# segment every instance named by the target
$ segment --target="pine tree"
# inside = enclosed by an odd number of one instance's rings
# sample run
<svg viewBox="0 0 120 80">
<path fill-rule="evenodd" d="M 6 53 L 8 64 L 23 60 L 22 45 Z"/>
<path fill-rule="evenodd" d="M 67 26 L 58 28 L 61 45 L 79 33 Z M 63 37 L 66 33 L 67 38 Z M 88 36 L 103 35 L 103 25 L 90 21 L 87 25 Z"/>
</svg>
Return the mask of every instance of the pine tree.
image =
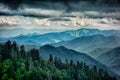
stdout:
<svg viewBox="0 0 120 80">
<path fill-rule="evenodd" d="M 58 67 L 58 59 L 59 58 L 55 57 L 54 62 L 55 67 Z"/>
<path fill-rule="evenodd" d="M 53 57 L 51 53 L 49 57 L 49 62 L 52 63 L 53 63 Z"/>
<path fill-rule="evenodd" d="M 4 44 L 1 52 L 2 58 L 4 60 L 8 58 L 11 58 L 11 41 L 9 39 L 5 44 L 5 46 Z"/>
<path fill-rule="evenodd" d="M 65 60 L 66 64 L 66 69 L 68 69 L 69 65 L 68 59 Z"/>
<path fill-rule="evenodd" d="M 73 60 L 70 61 L 70 66 L 73 66 Z"/>
<path fill-rule="evenodd" d="M 94 73 L 97 73 L 97 67 L 95 65 L 93 68 Z"/>
<path fill-rule="evenodd" d="M 16 42 L 14 40 L 12 46 L 12 47 L 14 51 L 18 51 L 18 47 Z"/>
<path fill-rule="evenodd" d="M 40 58 L 39 51 L 37 49 L 33 48 L 30 52 L 33 60 L 40 60 Z"/>
<path fill-rule="evenodd" d="M 24 45 L 21 45 L 20 48 L 21 57 L 24 58 L 26 58 L 26 54 Z"/>
</svg>

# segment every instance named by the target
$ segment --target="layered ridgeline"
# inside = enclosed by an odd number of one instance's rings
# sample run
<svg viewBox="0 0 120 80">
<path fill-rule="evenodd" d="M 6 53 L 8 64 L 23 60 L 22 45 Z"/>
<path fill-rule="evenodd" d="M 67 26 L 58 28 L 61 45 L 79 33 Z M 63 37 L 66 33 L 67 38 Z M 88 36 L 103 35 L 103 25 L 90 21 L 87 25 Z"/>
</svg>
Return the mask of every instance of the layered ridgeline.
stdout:
<svg viewBox="0 0 120 80">
<path fill-rule="evenodd" d="M 90 36 L 86 36 L 74 39 L 69 41 L 65 41 L 54 44 L 53 45 L 57 47 L 59 46 L 63 46 L 67 48 L 76 50 L 76 51 L 80 52 L 89 53 L 87 54 L 93 57 L 97 57 L 97 56 L 113 48 L 120 46 L 120 37 L 118 36 L 113 36 L 115 35 L 111 36 L 106 36 L 98 34 L 96 35 Z M 100 53 L 100 54 L 96 55 L 97 54 L 94 55 L 95 52 Z M 101 53 L 98 51 L 101 50 Z"/>
<path fill-rule="evenodd" d="M 118 74 L 120 74 L 120 68 L 119 70 L 120 64 L 119 65 L 120 61 L 119 63 L 120 55 L 120 47 L 119 49 L 120 45 L 120 37 L 112 36 L 106 37 L 102 35 L 93 35 L 95 36 L 83 37 L 79 38 L 69 41 L 62 42 L 54 44 L 52 45 L 57 46 L 63 46 L 68 48 L 71 49 L 75 50 L 79 52 L 83 52 L 97 60 L 104 64 L 110 68 L 115 72 Z M 117 47 L 119 48 L 116 48 Z"/>
<path fill-rule="evenodd" d="M 38 30 L 36 31 L 38 32 L 32 33 L 29 31 L 33 31 L 31 30 L 22 29 L 8 30 L 10 29 L 1 30 L 0 34 L 1 38 L 0 40 L 1 42 L 4 41 L 2 42 L 9 40 L 14 41 L 14 40 L 19 44 L 32 45 L 36 45 L 38 46 L 47 44 L 56 43 L 64 41 L 73 40 L 73 39 L 82 37 L 87 36 L 97 35 L 98 34 L 106 36 L 113 36 L 111 35 L 119 36 L 120 31 L 114 30 L 105 30 L 91 29 L 86 29 L 84 28 L 76 30 L 72 30 L 61 32 L 57 32 L 42 34 L 38 34 L 44 31 Z M 18 36 L 12 37 L 11 35 L 14 35 L 19 33 L 17 32 L 22 32 L 23 34 L 19 34 Z M 29 32 L 32 34 L 24 34 L 27 30 Z M 8 36 L 8 38 L 3 38 L 3 37 L 7 36 Z M 10 35 L 11 37 L 9 37 Z"/>
<path fill-rule="evenodd" d="M 120 74 L 120 68 L 119 70 L 120 66 L 120 47 L 115 47 L 117 48 L 114 48 L 102 54 L 97 57 L 96 58 L 96 59 L 104 64 L 105 64 L 111 68 L 113 70 L 119 74 Z"/>
<path fill-rule="evenodd" d="M 120 45 L 120 31 L 118 30 L 104 30 L 92 29 L 88 29 L 82 28 L 84 29 L 73 30 L 61 32 L 48 33 L 44 34 L 35 33 L 27 34 L 26 35 L 22 34 L 19 35 L 14 37 L 2 38 L 1 37 L 0 42 L 4 42 L 8 40 L 11 40 L 13 43 L 14 39 L 19 45 L 21 44 L 25 44 L 26 50 L 31 50 L 29 49 L 35 48 L 39 49 L 39 46 L 42 46 L 39 51 L 45 55 L 43 55 L 41 54 L 42 57 L 46 59 L 46 58 L 50 57 L 46 54 L 53 54 L 54 58 L 56 56 L 61 56 L 61 59 L 65 61 L 66 60 L 64 59 L 69 57 L 69 61 L 71 59 L 75 61 L 79 60 L 82 61 L 87 61 L 84 63 L 88 63 L 90 66 L 94 62 L 95 66 L 97 62 L 95 62 L 92 60 L 93 61 L 91 64 L 91 59 L 92 58 L 86 57 L 90 59 L 85 59 L 86 55 L 82 55 L 81 53 L 87 54 L 88 55 L 96 60 L 100 60 L 99 61 L 107 66 L 115 72 L 115 73 L 120 74 L 120 71 L 119 66 L 120 68 L 119 61 L 119 56 L 112 56 L 113 57 L 109 59 L 109 57 L 107 57 L 112 55 L 106 54 L 104 53 L 106 53 L 114 48 L 119 47 Z M 2 36 L 7 34 L 7 31 L 11 33 L 10 35 L 15 34 L 17 30 L 18 31 L 23 32 L 23 34 L 26 30 L 26 28 L 24 32 L 24 29 L 7 30 L 5 29 L 6 30 L 1 30 Z M 101 58 L 101 55 L 105 55 L 106 58 Z M 115 55 L 117 53 L 115 52 L 111 54 Z M 77 58 L 72 57 L 70 57 L 74 55 Z M 108 61 L 111 63 L 106 63 L 104 62 Z M 46 44 L 49 44 L 53 46 L 51 46 L 47 45 L 47 47 Z M 70 49 L 75 50 L 75 51 L 68 50 Z M 62 54 L 57 54 L 57 53 L 61 53 Z M 66 54 L 69 53 L 70 53 L 70 55 Z M 32 30 L 28 31 L 29 32 Z M 67 47 L 68 49 L 66 49 Z M 112 60 L 113 62 L 111 62 Z M 114 62 L 114 64 L 112 63 Z M 39 33 L 39 30 L 38 31 Z M 43 46 L 44 45 L 46 46 Z M 63 47 L 60 47 L 61 46 Z M 81 55 L 78 55 L 79 54 Z M 82 56 L 84 57 L 81 57 Z M 107 59 L 109 60 L 106 60 Z"/>
<path fill-rule="evenodd" d="M 120 37 L 116 35 L 108 36 L 106 36 L 98 34 L 96 35 L 90 36 L 86 36 L 74 39 L 69 41 L 65 41 L 54 44 L 53 45 L 57 47 L 59 46 L 63 46 L 67 48 L 72 49 L 76 51 L 85 53 L 90 56 L 96 60 L 97 60 L 104 64 L 113 70 L 115 73 L 120 74 L 120 71 L 119 66 L 120 68 L 119 60 L 120 58 L 119 53 L 120 49 L 117 48 L 117 50 L 114 50 L 111 52 L 112 49 L 120 46 Z"/>
<path fill-rule="evenodd" d="M 108 69 L 106 66 L 107 70 L 107 71 L 104 69 L 98 68 L 96 66 L 101 65 L 101 67 L 104 66 L 103 68 L 105 68 L 105 66 L 99 63 L 99 62 L 95 65 L 95 63 L 96 61 L 90 57 L 82 53 L 79 53 L 75 51 L 67 49 L 63 47 L 59 47 L 57 48 L 50 46 L 47 45 L 40 48 L 40 52 L 42 53 L 39 53 L 39 50 L 35 49 L 33 49 L 29 51 L 26 52 L 23 44 L 19 49 L 15 41 L 12 44 L 9 40 L 5 43 L 0 45 L 0 79 L 3 80 L 116 80 L 116 78 L 112 75 L 117 76 L 109 70 Z M 68 56 L 67 54 L 71 55 L 72 56 L 76 55 L 78 56 L 82 56 L 81 59 L 74 63 L 74 60 L 65 59 L 64 64 L 61 59 L 62 57 L 69 58 L 64 56 L 66 54 L 67 57 Z M 49 57 L 47 58 L 40 56 L 46 54 L 48 56 L 50 52 L 49 50 L 51 50 L 51 53 Z M 88 62 L 87 62 L 88 60 L 91 64 L 92 62 L 92 66 L 89 66 Z M 64 55 L 62 56 L 54 57 L 52 56 L 54 55 L 54 56 L 60 55 Z M 82 59 L 84 59 L 84 62 L 82 62 Z M 109 75 L 107 72 L 108 71 L 109 71 Z M 56 51 L 58 53 L 55 53 Z M 54 54 L 57 54 L 55 55 Z M 84 56 L 86 57 L 83 57 Z M 88 63 L 85 63 L 86 62 Z"/>
</svg>

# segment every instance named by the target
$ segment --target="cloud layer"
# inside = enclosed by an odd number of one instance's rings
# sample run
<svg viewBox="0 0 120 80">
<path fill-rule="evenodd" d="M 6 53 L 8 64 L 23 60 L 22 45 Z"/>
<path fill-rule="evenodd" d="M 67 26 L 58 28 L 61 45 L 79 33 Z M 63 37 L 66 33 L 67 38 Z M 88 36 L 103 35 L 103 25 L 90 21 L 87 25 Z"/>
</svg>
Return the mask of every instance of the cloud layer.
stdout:
<svg viewBox="0 0 120 80">
<path fill-rule="evenodd" d="M 80 3 L 74 4 L 76 3 L 69 3 L 69 6 L 67 6 L 62 3 L 53 3 L 50 2 L 46 3 L 41 3 L 41 5 L 35 4 L 37 5 L 30 5 L 22 4 L 20 8 L 17 10 L 12 10 L 2 4 L 0 4 L 0 13 L 2 14 L 0 17 L 0 29 L 3 28 L 17 28 L 34 29 L 64 29 L 66 30 L 71 29 L 88 28 L 108 29 L 120 29 L 120 7 L 115 7 L 101 6 L 97 6 L 87 5 L 86 7 L 86 4 Z"/>
</svg>

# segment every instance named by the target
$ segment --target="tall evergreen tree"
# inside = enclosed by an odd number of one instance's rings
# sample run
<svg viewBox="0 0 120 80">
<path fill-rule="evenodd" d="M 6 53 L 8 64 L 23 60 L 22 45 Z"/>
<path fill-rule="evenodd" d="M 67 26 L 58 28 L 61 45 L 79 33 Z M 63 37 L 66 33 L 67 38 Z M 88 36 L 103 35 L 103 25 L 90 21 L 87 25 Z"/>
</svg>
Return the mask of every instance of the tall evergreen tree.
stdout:
<svg viewBox="0 0 120 80">
<path fill-rule="evenodd" d="M 73 60 L 70 60 L 70 66 L 73 66 Z"/>
<path fill-rule="evenodd" d="M 4 60 L 8 58 L 11 58 L 11 41 L 9 39 L 5 44 L 4 46 L 3 44 L 2 52 L 1 53 L 3 61 Z"/>
<path fill-rule="evenodd" d="M 24 58 L 26 58 L 26 54 L 24 45 L 21 45 L 20 48 L 21 57 Z"/>
<path fill-rule="evenodd" d="M 16 41 L 13 41 L 12 47 L 14 51 L 18 51 L 18 47 Z"/>
<path fill-rule="evenodd" d="M 39 60 L 40 58 L 39 51 L 37 49 L 33 48 L 30 52 L 33 60 Z"/>
<path fill-rule="evenodd" d="M 49 57 L 49 62 L 52 63 L 53 63 L 53 57 L 51 53 Z"/>
</svg>

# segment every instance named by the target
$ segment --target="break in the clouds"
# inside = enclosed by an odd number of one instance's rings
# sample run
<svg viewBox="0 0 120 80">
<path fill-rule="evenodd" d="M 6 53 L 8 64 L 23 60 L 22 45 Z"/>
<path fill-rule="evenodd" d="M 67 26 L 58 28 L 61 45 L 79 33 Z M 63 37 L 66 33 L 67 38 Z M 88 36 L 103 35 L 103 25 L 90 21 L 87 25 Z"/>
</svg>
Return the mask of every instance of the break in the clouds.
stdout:
<svg viewBox="0 0 120 80">
<path fill-rule="evenodd" d="M 59 2 L 55 3 L 48 2 L 46 3 L 42 3 L 38 5 L 39 4 L 33 5 L 23 4 L 16 10 L 12 10 L 8 7 L 2 4 L 0 4 L 0 14 L 1 12 L 0 21 L 0 28 L 17 28 L 34 29 L 59 29 L 63 30 L 73 29 L 86 28 L 90 28 L 107 29 L 120 29 L 120 10 L 119 6 L 115 7 L 111 6 L 96 6 L 98 5 L 93 6 L 89 4 L 89 5 L 84 4 L 86 3 L 69 3 L 69 6 L 68 6 L 64 4 Z"/>
</svg>

